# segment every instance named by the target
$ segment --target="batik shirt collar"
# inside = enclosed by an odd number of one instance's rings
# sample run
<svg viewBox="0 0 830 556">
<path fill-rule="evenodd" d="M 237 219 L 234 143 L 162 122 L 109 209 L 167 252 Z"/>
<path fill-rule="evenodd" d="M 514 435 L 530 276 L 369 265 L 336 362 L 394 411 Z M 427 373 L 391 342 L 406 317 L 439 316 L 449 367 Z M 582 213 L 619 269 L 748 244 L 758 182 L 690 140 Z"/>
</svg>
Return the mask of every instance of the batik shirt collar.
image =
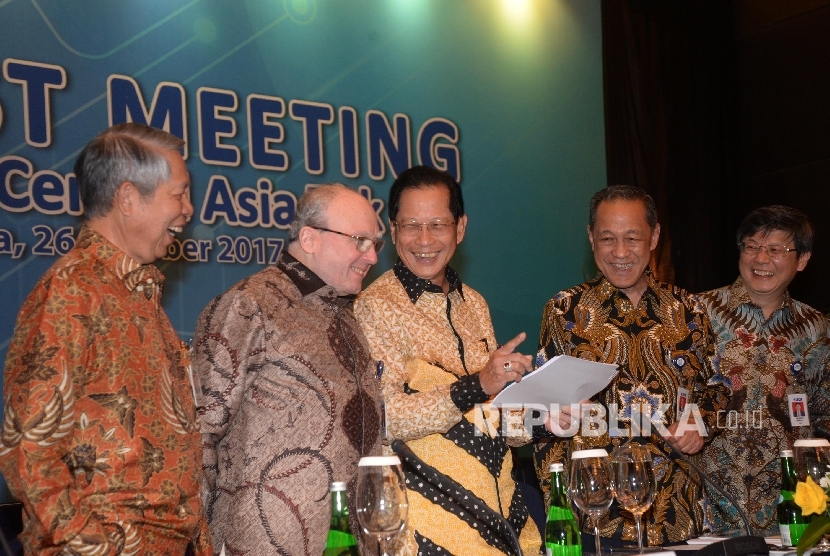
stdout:
<svg viewBox="0 0 830 556">
<path fill-rule="evenodd" d="M 595 287 L 599 288 L 605 293 L 607 298 L 618 296 L 628 299 L 626 295 L 612 284 L 604 275 L 601 271 L 598 271 L 597 276 L 594 280 Z M 648 299 L 655 303 L 659 303 L 659 296 L 655 293 L 654 289 L 658 287 L 658 283 L 650 267 L 651 266 L 647 266 L 645 272 L 647 279 L 647 286 L 641 298 L 641 301 Z"/>
<path fill-rule="evenodd" d="M 339 305 L 343 306 L 352 302 L 356 296 L 352 295 L 338 296 L 335 289 L 330 286 L 306 266 L 286 251 L 283 251 L 277 263 L 277 267 L 286 274 L 298 289 L 303 298 L 316 293 L 318 296 L 337 301 Z"/>
<path fill-rule="evenodd" d="M 426 279 L 421 278 L 414 274 L 399 258 L 395 264 L 393 270 L 396 276 L 404 288 L 411 302 L 415 304 L 424 292 L 444 294 L 442 287 L 437 285 Z M 463 299 L 462 283 L 458 273 L 448 266 L 446 268 L 446 279 L 449 283 L 449 289 L 448 294 L 457 290 Z"/>
<path fill-rule="evenodd" d="M 86 225 L 81 226 L 76 243 L 79 248 L 89 251 L 118 277 L 125 285 L 130 292 L 137 290 L 142 291 L 147 299 L 149 299 L 160 292 L 160 286 L 164 281 L 164 277 L 158 269 L 152 264 L 140 264 L 118 248 L 103 236 Z"/>
<path fill-rule="evenodd" d="M 728 308 L 731 312 L 735 312 L 741 305 L 751 305 L 760 309 L 758 305 L 753 302 L 747 290 L 742 278 L 740 275 L 730 287 L 728 303 Z M 792 301 L 788 290 L 786 290 L 782 304 L 778 309 L 789 309 Z"/>
</svg>

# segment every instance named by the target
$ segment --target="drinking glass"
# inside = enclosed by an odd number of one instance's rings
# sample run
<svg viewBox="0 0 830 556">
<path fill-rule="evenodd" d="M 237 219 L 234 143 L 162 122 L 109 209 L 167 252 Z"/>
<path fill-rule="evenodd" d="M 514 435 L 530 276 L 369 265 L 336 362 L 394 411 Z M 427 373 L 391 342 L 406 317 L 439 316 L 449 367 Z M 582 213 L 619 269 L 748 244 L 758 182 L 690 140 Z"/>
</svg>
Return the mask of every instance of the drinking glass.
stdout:
<svg viewBox="0 0 830 556">
<path fill-rule="evenodd" d="M 808 476 L 812 477 L 816 484 L 820 484 L 822 479 L 830 472 L 830 440 L 816 438 L 797 439 L 793 445 L 794 457 L 797 477 L 799 481 L 805 481 Z M 826 534 L 815 547 L 814 553 L 830 551 L 830 540 Z"/>
<path fill-rule="evenodd" d="M 621 507 L 632 514 L 636 523 L 639 553 L 644 554 L 641 517 L 652 505 L 656 490 L 656 481 L 652 466 L 652 459 L 647 447 L 631 441 L 615 449 L 611 455 L 612 483 L 615 496 Z"/>
<path fill-rule="evenodd" d="M 404 528 L 408 511 L 407 493 L 400 459 L 396 456 L 383 456 L 381 457 L 362 457 L 358 464 L 358 475 L 356 509 L 358 521 L 365 533 L 376 537 L 384 556 L 388 556 L 386 544 L 393 536 Z"/>
<path fill-rule="evenodd" d="M 604 449 L 575 450 L 571 455 L 571 467 L 569 491 L 573 501 L 582 512 L 589 515 L 594 529 L 596 554 L 601 555 L 600 537 L 598 526 L 599 518 L 609 507 L 613 499 L 612 485 L 608 454 Z"/>
</svg>

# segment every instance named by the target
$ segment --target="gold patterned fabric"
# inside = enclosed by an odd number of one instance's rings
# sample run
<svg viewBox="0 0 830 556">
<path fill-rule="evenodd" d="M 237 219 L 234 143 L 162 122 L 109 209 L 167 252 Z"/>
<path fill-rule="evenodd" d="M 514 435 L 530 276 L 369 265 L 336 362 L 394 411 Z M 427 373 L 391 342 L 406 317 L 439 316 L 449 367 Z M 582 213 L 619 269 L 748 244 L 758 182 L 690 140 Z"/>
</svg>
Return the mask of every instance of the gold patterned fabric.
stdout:
<svg viewBox="0 0 830 556">
<path fill-rule="evenodd" d="M 388 437 L 404 440 L 416 455 L 461 487 L 458 496 L 444 497 L 437 485 L 431 485 L 405 466 L 410 507 L 407 526 L 396 546 L 396 554 L 493 555 L 512 553 L 492 513 L 506 517 L 516 531 L 525 554 L 537 554 L 541 544 L 540 533 L 528 514 L 512 476 L 512 459 L 508 446 L 528 443 L 527 436 L 502 437 L 498 411 L 487 412 L 493 419 L 485 422 L 483 408 L 475 406 L 474 401 L 487 402 L 475 373 L 486 364 L 496 342 L 488 307 L 481 295 L 459 281 L 451 268 L 447 271 L 452 286 L 448 296 L 420 281 L 399 261 L 395 268 L 382 275 L 359 296 L 355 304 L 355 313 L 366 335 L 373 357 L 385 365 L 381 385 L 386 407 Z"/>
<path fill-rule="evenodd" d="M 783 305 L 766 318 L 761 308 L 751 300 L 741 277 L 731 285 L 699 295 L 707 309 L 716 341 L 718 353 L 717 366 L 733 391 L 730 404 L 719 417 L 717 425 L 722 432 L 703 453 L 702 462 L 705 470 L 741 504 L 755 529 L 761 531 L 777 531 L 776 505 L 780 487 L 780 450 L 791 449 L 797 438 L 815 436 L 830 437 L 830 349 L 828 319 L 822 313 L 793 299 L 786 293 Z M 708 486 L 707 491 L 712 504 L 714 530 L 739 528 L 743 526 L 735 507 Z M 811 426 L 793 427 L 788 414 L 788 394 L 807 394 Z"/>
<path fill-rule="evenodd" d="M 163 276 L 153 265 L 140 265 L 85 225 L 73 250 L 59 260 L 45 273 L 22 306 L 5 365 L 5 412 L 0 450 L 0 468 L 13 495 L 24 503 L 24 531 L 20 536 L 27 554 L 183 555 L 191 539 L 200 555 L 211 553 L 201 497 L 201 442 L 187 367 L 187 354 L 159 303 Z"/>
<path fill-rule="evenodd" d="M 690 403 L 696 403 L 708 431 L 707 443 L 716 432 L 716 413 L 727 406 L 730 391 L 712 367 L 713 348 L 708 317 L 697 298 L 681 289 L 657 281 L 648 269 L 648 287 L 636 307 L 601 274 L 594 280 L 559 293 L 547 303 L 543 314 L 537 365 L 559 354 L 619 365 L 619 372 L 608 387 L 592 399 L 610 411 L 616 405 L 616 428 L 623 431 L 621 436 L 578 434 L 573 438 L 544 439 L 537 442 L 535 456 L 537 473 L 547 499 L 549 495 L 549 464 L 555 462 L 567 463 L 568 454 L 578 442 L 581 448 L 604 447 L 609 453 L 632 433 L 632 406 L 646 407 L 643 413 L 670 426 L 675 420 L 675 405 L 678 389 L 684 385 L 690 392 Z M 651 510 L 643 518 L 644 538 L 652 546 L 685 540 L 703 533 L 702 484 L 687 464 L 674 455 L 660 438 L 652 434 L 648 442 L 657 480 L 657 494 Z M 600 535 L 636 541 L 634 520 L 621 512 L 615 502 L 600 523 Z"/>
</svg>

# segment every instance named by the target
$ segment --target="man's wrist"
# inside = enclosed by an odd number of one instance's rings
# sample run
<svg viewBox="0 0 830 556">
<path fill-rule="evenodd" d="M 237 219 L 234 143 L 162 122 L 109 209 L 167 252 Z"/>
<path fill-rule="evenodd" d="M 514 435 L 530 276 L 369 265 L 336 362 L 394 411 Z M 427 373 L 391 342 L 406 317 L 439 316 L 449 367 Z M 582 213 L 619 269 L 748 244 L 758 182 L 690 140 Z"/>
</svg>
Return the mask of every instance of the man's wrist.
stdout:
<svg viewBox="0 0 830 556">
<path fill-rule="evenodd" d="M 463 414 L 471 409 L 477 404 L 487 402 L 490 396 L 482 389 L 479 373 L 461 377 L 450 386 L 450 394 L 453 402 Z"/>
</svg>

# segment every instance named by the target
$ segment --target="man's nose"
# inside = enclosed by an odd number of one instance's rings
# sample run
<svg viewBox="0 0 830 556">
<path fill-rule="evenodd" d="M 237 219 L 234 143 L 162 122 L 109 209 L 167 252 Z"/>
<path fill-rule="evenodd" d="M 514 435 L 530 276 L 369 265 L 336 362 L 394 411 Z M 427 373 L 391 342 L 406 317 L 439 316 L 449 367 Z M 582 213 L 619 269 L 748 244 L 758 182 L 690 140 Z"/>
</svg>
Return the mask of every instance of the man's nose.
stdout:
<svg viewBox="0 0 830 556">
<path fill-rule="evenodd" d="M 182 214 L 186 216 L 189 222 L 195 211 L 194 207 L 191 201 L 189 193 L 185 198 L 183 207 Z"/>
<path fill-rule="evenodd" d="M 378 256 L 376 248 L 374 243 L 365 253 L 363 258 L 372 265 L 376 264 L 378 260 Z"/>
<path fill-rule="evenodd" d="M 626 246 L 624 241 L 620 241 L 615 243 L 612 251 L 612 255 L 618 258 L 623 258 L 627 256 L 631 250 Z"/>
</svg>

